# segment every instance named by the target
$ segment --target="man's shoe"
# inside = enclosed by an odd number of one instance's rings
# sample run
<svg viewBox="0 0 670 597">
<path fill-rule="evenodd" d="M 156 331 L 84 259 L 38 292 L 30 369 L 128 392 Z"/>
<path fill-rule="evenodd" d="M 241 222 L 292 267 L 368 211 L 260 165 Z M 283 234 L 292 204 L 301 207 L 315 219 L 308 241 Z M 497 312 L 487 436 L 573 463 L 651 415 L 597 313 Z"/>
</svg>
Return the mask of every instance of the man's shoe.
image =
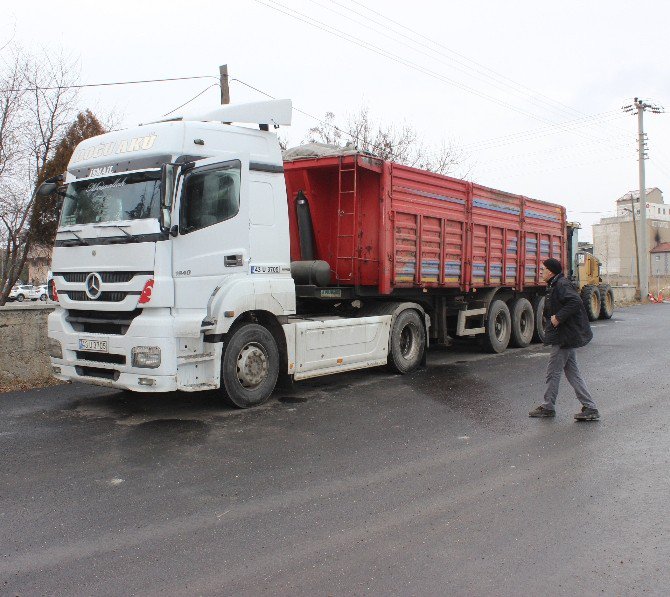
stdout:
<svg viewBox="0 0 670 597">
<path fill-rule="evenodd" d="M 541 405 L 534 409 L 529 412 L 529 417 L 555 417 L 555 410 L 551 409 L 548 409 Z"/>
<path fill-rule="evenodd" d="M 582 407 L 582 411 L 574 415 L 574 419 L 578 421 L 596 421 L 600 419 L 599 410 L 586 407 Z"/>
</svg>

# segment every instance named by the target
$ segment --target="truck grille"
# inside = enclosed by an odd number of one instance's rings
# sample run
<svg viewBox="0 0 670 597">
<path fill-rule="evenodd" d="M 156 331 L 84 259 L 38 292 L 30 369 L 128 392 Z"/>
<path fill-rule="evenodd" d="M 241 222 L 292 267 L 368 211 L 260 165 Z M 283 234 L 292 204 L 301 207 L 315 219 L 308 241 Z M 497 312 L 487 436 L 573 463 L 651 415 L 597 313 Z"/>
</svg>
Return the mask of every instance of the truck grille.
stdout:
<svg viewBox="0 0 670 597">
<path fill-rule="evenodd" d="M 75 366 L 75 368 L 77 375 L 82 376 L 106 379 L 117 381 L 120 375 L 120 372 L 115 370 L 105 369 L 93 367 L 83 366 Z"/>
<path fill-rule="evenodd" d="M 102 283 L 126 283 L 133 279 L 136 276 L 153 276 L 155 272 L 149 271 L 126 271 L 106 272 L 97 272 L 101 277 Z M 62 277 L 66 283 L 84 283 L 87 277 L 91 272 L 55 272 L 52 277 Z"/>
<path fill-rule="evenodd" d="M 71 324 L 74 330 L 80 332 L 113 335 L 125 335 L 135 317 L 142 313 L 142 309 L 136 309 L 132 311 L 98 311 L 76 310 L 72 309 L 67 312 L 66 320 Z"/>
<path fill-rule="evenodd" d="M 85 291 L 63 290 L 58 293 L 63 294 L 72 300 L 76 301 L 95 302 L 121 302 L 129 295 L 140 295 L 141 291 L 131 291 L 127 292 L 119 291 L 102 291 L 97 299 L 92 299 L 87 295 Z"/>
<path fill-rule="evenodd" d="M 86 351 L 76 351 L 76 358 L 79 360 L 84 360 L 93 362 L 106 363 L 125 365 L 126 363 L 126 356 L 124 355 L 101 353 Z"/>
</svg>

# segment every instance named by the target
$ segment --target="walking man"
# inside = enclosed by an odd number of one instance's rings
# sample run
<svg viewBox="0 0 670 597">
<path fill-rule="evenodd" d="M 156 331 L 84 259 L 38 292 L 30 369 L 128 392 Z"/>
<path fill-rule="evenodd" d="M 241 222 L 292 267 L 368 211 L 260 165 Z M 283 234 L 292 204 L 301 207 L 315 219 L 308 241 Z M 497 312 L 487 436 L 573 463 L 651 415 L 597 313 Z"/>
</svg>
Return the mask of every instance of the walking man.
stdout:
<svg viewBox="0 0 670 597">
<path fill-rule="evenodd" d="M 582 410 L 573 417 L 578 421 L 594 421 L 600 418 L 598 410 L 580 373 L 577 362 L 575 349 L 587 345 L 593 336 L 581 298 L 568 279 L 563 275 L 561 263 L 555 259 L 551 258 L 543 261 L 542 276 L 547 283 L 547 294 L 545 300 L 544 313 L 547 319 L 544 344 L 552 346 L 547 369 L 547 386 L 544 396 L 544 403 L 530 412 L 529 417 L 555 417 L 555 405 L 562 373 L 564 372 L 567 379 L 575 391 L 577 399 L 582 403 Z"/>
</svg>

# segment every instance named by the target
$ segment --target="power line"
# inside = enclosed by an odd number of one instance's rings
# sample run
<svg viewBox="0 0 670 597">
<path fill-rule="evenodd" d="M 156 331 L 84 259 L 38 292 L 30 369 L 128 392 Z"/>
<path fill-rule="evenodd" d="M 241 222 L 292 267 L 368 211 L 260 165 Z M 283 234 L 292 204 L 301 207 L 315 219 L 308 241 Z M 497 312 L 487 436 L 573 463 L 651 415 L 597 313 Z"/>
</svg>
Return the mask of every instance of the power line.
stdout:
<svg viewBox="0 0 670 597">
<path fill-rule="evenodd" d="M 443 52 L 433 49 L 427 44 L 420 44 L 425 47 L 462 65 L 471 70 L 494 80 L 498 79 L 500 83 L 513 89 L 524 90 L 533 97 L 557 110 L 567 113 L 584 115 L 584 112 L 535 90 L 483 64 L 478 62 L 415 30 L 369 7 L 357 0 L 349 0 L 351 2 L 391 23 L 440 48 L 453 55 L 463 59 L 464 61 L 449 57 Z M 377 20 L 372 21 L 399 35 L 411 40 L 409 36 L 404 35 L 398 31 L 382 24 Z M 336 4 L 365 18 L 369 18 L 361 13 L 345 6 L 336 0 L 331 0 Z M 466 61 L 494 75 L 489 75 L 468 65 Z M 624 128 L 617 127 L 621 132 Z M 414 43 L 422 43 L 413 40 Z"/>
<path fill-rule="evenodd" d="M 326 32 L 334 36 L 364 48 L 377 54 L 436 79 L 488 100 L 503 107 L 547 124 L 560 125 L 551 121 L 468 86 L 399 56 L 393 53 L 358 38 L 284 5 L 276 0 L 268 0 L 274 3 L 269 4 L 261 0 L 254 0 L 259 4 L 309 25 L 315 28 Z M 609 142 L 609 140 L 578 133 L 574 131 L 570 131 L 580 136 L 593 138 L 597 138 L 602 141 Z"/>
<path fill-rule="evenodd" d="M 214 87 L 220 87 L 220 83 L 215 83 L 210 85 L 193 97 L 184 103 L 178 106 L 172 110 L 162 115 L 163 117 L 169 115 L 190 103 L 205 93 L 205 92 Z"/>
<path fill-rule="evenodd" d="M 35 91 L 58 90 L 95 87 L 101 87 L 123 85 L 143 84 L 163 82 L 169 82 L 191 80 L 212 78 L 218 80 L 218 78 L 211 75 L 199 76 L 177 77 L 156 79 L 113 82 L 85 84 L 76 84 L 60 86 L 38 86 L 29 88 L 11 89 L 6 89 L 0 90 L 0 92 L 24 92 Z"/>
</svg>

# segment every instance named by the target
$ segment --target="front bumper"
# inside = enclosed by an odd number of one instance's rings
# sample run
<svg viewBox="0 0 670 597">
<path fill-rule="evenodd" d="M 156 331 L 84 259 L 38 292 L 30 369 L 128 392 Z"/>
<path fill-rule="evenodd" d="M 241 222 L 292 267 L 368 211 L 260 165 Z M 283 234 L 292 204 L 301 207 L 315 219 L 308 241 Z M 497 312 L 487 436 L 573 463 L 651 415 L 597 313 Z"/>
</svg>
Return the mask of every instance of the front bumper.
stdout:
<svg viewBox="0 0 670 597">
<path fill-rule="evenodd" d="M 51 357 L 52 373 L 56 378 L 66 381 L 73 381 L 140 392 L 166 392 L 178 390 L 177 373 L 177 348 L 174 330 L 174 320 L 169 309 L 147 309 L 134 319 L 124 335 L 90 333 L 74 329 L 73 325 L 67 320 L 67 310 L 58 307 L 48 318 L 48 337 L 60 342 L 62 349 L 62 358 Z M 161 365 L 156 368 L 132 367 L 131 349 L 137 346 L 158 346 L 161 351 Z M 79 350 L 79 339 L 104 340 L 108 342 L 108 353 L 96 353 Z M 104 362 L 112 360 L 117 362 Z"/>
</svg>

